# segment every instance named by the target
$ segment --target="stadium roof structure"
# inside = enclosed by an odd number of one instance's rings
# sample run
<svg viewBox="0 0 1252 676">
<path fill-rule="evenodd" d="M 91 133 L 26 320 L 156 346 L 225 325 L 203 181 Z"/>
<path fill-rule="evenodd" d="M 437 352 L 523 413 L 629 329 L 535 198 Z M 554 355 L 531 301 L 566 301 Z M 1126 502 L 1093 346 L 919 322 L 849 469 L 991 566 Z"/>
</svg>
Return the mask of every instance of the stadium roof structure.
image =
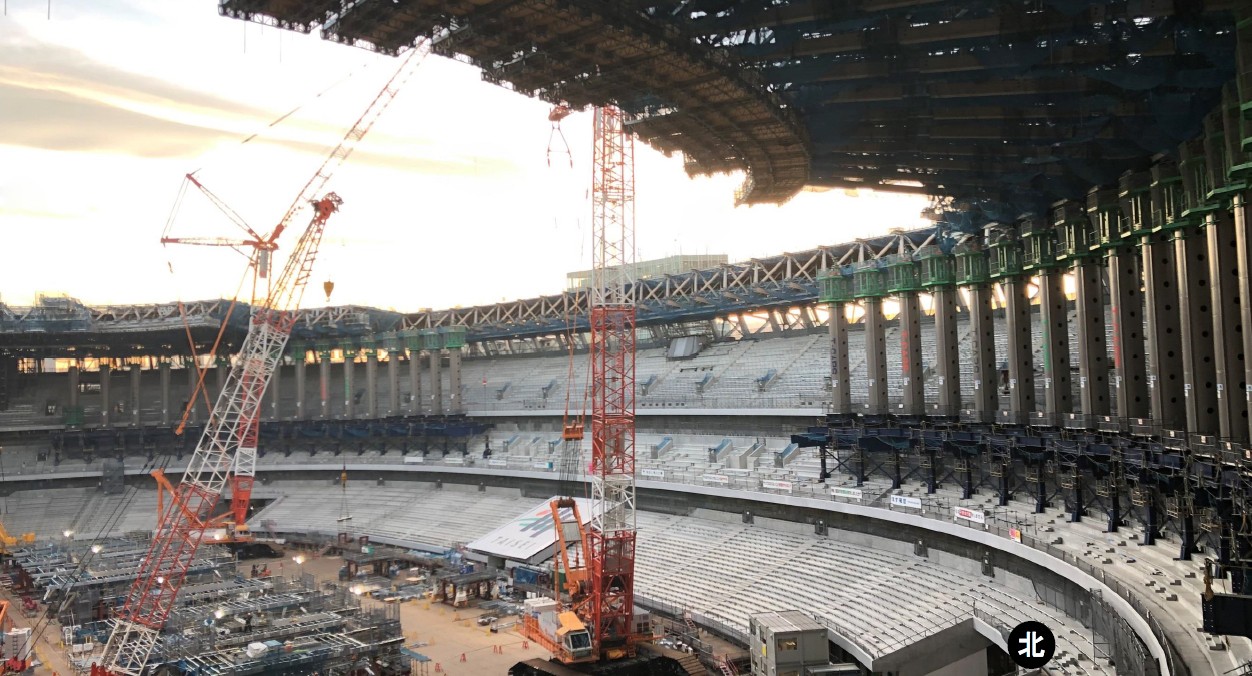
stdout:
<svg viewBox="0 0 1252 676">
<path fill-rule="evenodd" d="M 740 204 L 786 201 L 805 185 L 906 191 L 1007 206 L 1016 213 L 1040 213 L 1054 200 L 1080 197 L 1092 185 L 1110 184 L 1124 171 L 1144 168 L 1155 153 L 1175 153 L 1179 143 L 1200 133 L 1202 117 L 1220 100 L 1220 88 L 1235 76 L 1235 0 L 631 0 L 219 0 L 221 14 L 303 32 L 318 30 L 325 39 L 393 55 L 423 36 L 433 37 L 437 52 L 478 65 L 485 79 L 544 100 L 582 106 L 614 103 L 633 116 L 632 131 L 661 152 L 681 152 L 692 175 L 744 170 L 748 177 L 736 196 Z"/>
<path fill-rule="evenodd" d="M 639 327 L 677 325 L 769 309 L 784 309 L 818 303 L 818 275 L 824 270 L 848 268 L 866 261 L 881 263 L 902 253 L 913 254 L 925 248 L 951 248 L 942 242 L 935 227 L 905 231 L 797 252 L 780 254 L 634 282 L 628 288 L 638 309 Z M 185 355 L 188 331 L 199 346 L 211 345 L 222 323 L 229 325 L 223 340 L 230 350 L 246 335 L 249 306 L 220 299 L 180 303 L 88 307 L 69 297 L 41 296 L 33 306 L 8 306 L 0 303 L 0 350 L 31 356 L 70 356 Z M 479 306 L 402 313 L 361 306 L 343 306 L 302 309 L 292 333 L 292 342 L 360 346 L 385 334 L 443 330 L 457 326 L 466 327 L 465 341 L 522 340 L 588 330 L 586 290 L 572 290 L 559 294 Z M 803 323 L 811 319 L 802 313 L 796 320 Z"/>
</svg>

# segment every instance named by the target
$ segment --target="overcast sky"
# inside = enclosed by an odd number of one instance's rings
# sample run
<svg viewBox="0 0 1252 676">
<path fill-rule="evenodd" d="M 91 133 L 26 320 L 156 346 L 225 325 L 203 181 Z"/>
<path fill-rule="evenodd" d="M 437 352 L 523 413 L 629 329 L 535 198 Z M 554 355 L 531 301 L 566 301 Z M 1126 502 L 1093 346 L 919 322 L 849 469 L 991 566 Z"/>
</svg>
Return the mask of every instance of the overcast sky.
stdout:
<svg viewBox="0 0 1252 676">
<path fill-rule="evenodd" d="M 56 0 L 51 7 L 44 1 L 10 0 L 0 23 L 0 300 L 11 305 L 29 305 L 39 292 L 63 292 L 92 304 L 161 302 L 232 296 L 239 287 L 245 260 L 228 249 L 160 245 L 185 173 L 192 171 L 259 231 L 267 232 L 394 69 L 396 60 L 323 40 L 219 17 L 215 0 Z M 573 115 L 562 124 L 573 162 L 558 137 L 549 167 L 548 105 L 482 82 L 476 68 L 431 56 L 330 185 L 346 202 L 330 223 L 305 306 L 325 305 L 320 282 L 334 280 L 333 304 L 360 304 L 408 310 L 472 305 L 560 292 L 566 272 L 589 267 L 590 112 Z M 795 251 L 924 224 L 917 216 L 925 199 L 873 193 L 804 192 L 782 207 L 733 208 L 733 192 L 741 175 L 688 179 L 679 159 L 637 145 L 637 240 L 640 259 L 681 253 L 726 253 L 732 261 Z M 229 236 L 237 231 L 201 197 L 189 193 L 169 226 L 173 236 Z M 297 112 L 279 126 L 266 125 L 297 106 Z"/>
</svg>

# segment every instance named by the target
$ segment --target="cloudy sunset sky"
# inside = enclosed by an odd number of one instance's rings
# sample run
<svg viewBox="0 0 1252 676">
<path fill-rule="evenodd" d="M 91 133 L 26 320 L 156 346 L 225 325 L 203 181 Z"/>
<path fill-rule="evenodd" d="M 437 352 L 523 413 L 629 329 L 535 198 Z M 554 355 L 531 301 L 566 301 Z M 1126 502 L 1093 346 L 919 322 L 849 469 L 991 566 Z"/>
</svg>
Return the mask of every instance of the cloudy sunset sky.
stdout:
<svg viewBox="0 0 1252 676">
<path fill-rule="evenodd" d="M 63 292 L 92 304 L 146 303 L 232 296 L 239 286 L 245 260 L 228 249 L 162 246 L 158 241 L 168 224 L 172 236 L 230 236 L 237 231 L 202 198 L 189 192 L 171 222 L 170 215 L 185 174 L 192 171 L 259 231 L 267 231 L 393 71 L 397 61 L 362 50 L 220 17 L 214 0 L 62 0 L 46 1 L 8 0 L 0 28 L 0 302 L 26 306 L 41 292 Z M 548 105 L 482 82 L 476 68 L 431 56 L 330 185 L 346 202 L 331 222 L 306 305 L 325 305 L 320 281 L 335 281 L 333 304 L 359 304 L 408 310 L 479 304 L 560 292 L 567 271 L 589 268 L 590 113 L 575 114 L 562 124 L 574 164 L 557 138 L 550 167 Z M 840 242 L 897 227 L 918 227 L 924 199 L 872 193 L 805 192 L 782 207 L 733 208 L 733 192 L 742 176 L 688 179 L 679 158 L 667 158 L 640 144 L 637 149 L 637 240 L 640 259 L 687 253 L 725 253 L 735 261 Z M 266 126 L 292 108 L 298 111 L 279 125 Z"/>
</svg>

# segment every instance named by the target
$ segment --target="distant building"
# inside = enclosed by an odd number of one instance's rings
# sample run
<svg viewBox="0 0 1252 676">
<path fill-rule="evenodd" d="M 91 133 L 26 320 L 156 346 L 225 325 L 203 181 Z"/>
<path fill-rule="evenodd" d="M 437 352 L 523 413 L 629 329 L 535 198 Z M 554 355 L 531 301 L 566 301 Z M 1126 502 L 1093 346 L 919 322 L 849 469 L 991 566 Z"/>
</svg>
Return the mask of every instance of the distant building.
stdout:
<svg viewBox="0 0 1252 676">
<path fill-rule="evenodd" d="M 694 270 L 714 268 L 728 263 L 728 256 L 724 254 L 686 255 L 681 254 L 664 258 L 633 263 L 628 279 L 632 281 L 661 277 L 665 275 L 685 273 Z M 574 290 L 586 287 L 590 284 L 592 273 L 591 269 L 567 273 L 567 290 Z M 614 266 L 614 271 L 619 266 Z"/>
</svg>

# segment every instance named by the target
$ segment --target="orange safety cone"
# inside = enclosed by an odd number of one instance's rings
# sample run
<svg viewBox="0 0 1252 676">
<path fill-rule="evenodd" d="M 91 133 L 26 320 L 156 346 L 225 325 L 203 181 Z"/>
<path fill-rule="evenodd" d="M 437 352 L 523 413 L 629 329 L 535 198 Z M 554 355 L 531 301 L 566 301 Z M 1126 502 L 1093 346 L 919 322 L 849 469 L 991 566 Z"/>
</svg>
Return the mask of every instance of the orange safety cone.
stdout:
<svg viewBox="0 0 1252 676">
<path fill-rule="evenodd" d="M 459 661 L 461 662 L 465 662 L 467 661 L 465 653 L 461 653 Z"/>
<path fill-rule="evenodd" d="M 443 672 L 442 668 L 441 663 L 436 663 L 434 669 L 435 673 L 441 673 Z"/>
<path fill-rule="evenodd" d="M 525 651 L 529 649 L 529 642 L 527 641 L 523 641 L 522 643 L 522 647 Z"/>
</svg>

